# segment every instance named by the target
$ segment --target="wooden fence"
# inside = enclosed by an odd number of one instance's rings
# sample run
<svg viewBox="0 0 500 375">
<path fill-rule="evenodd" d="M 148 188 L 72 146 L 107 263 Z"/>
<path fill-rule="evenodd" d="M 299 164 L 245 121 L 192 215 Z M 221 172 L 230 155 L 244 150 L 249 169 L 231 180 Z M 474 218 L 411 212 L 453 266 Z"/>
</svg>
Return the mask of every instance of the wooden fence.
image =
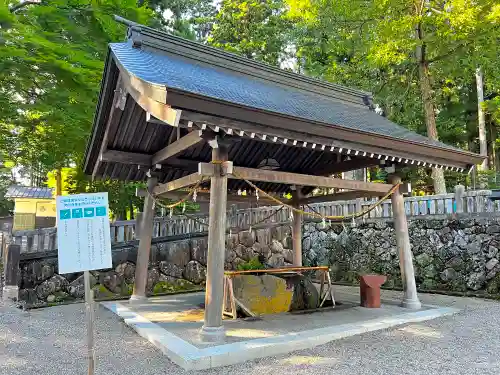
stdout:
<svg viewBox="0 0 500 375">
<path fill-rule="evenodd" d="M 454 214 L 500 213 L 500 202 L 490 200 L 491 191 L 474 191 L 464 192 L 460 188 L 453 194 L 405 198 L 405 208 L 409 217 Z M 227 222 L 228 229 L 234 232 L 247 230 L 251 227 L 256 229 L 276 225 L 281 225 L 289 223 L 291 218 L 291 210 L 286 207 L 260 207 L 235 210 L 234 207 L 228 211 Z M 204 214 L 192 214 L 187 216 L 161 217 L 155 218 L 153 230 L 153 238 L 200 233 L 208 232 L 208 216 Z M 29 253 L 51 251 L 57 249 L 57 235 L 56 228 L 45 228 L 28 231 L 18 231 L 11 233 L 1 233 L 0 240 L 2 249 L 4 244 L 11 241 L 21 246 L 21 253 Z M 305 211 L 313 211 L 326 216 L 340 216 L 363 211 L 371 207 L 376 201 L 359 199 L 351 201 L 341 201 L 312 204 L 304 207 Z M 129 221 L 117 221 L 110 224 L 111 243 L 115 244 L 135 240 L 137 229 L 135 220 Z M 390 200 L 386 200 L 375 209 L 366 214 L 364 218 L 392 218 L 392 205 Z"/>
<path fill-rule="evenodd" d="M 414 216 L 437 215 L 469 213 L 473 214 L 477 213 L 500 212 L 500 201 L 493 201 L 487 198 L 493 193 L 489 190 L 480 190 L 465 192 L 458 186 L 455 193 L 448 194 L 405 198 L 405 209 L 407 216 Z M 313 210 L 318 212 L 325 216 L 333 216 L 344 215 L 356 212 L 360 212 L 369 208 L 378 200 L 365 200 L 359 199 L 354 201 L 320 203 L 309 205 Z M 375 209 L 367 214 L 365 218 L 388 218 L 392 217 L 392 204 L 390 198 Z"/>
</svg>

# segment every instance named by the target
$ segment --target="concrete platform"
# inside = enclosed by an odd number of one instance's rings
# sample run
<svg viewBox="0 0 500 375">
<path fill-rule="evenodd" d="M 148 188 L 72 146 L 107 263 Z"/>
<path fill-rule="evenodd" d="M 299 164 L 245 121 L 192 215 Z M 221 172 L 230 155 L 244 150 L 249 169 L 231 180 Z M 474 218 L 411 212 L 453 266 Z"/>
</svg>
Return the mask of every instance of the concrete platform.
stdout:
<svg viewBox="0 0 500 375">
<path fill-rule="evenodd" d="M 229 365 L 263 357 L 276 355 L 309 348 L 345 337 L 395 326 L 407 323 L 423 321 L 458 312 L 458 309 L 439 307 L 426 305 L 419 310 L 409 310 L 398 306 L 398 300 L 383 300 L 382 309 L 367 309 L 359 306 L 359 295 L 351 288 L 336 288 L 336 299 L 343 303 L 336 308 L 305 314 L 291 314 L 267 315 L 261 319 L 243 320 L 224 320 L 227 338 L 224 344 L 202 342 L 198 334 L 202 325 L 204 293 L 196 293 L 162 297 L 149 298 L 147 302 L 139 305 L 126 302 L 106 302 L 100 303 L 115 313 L 140 335 L 148 340 L 161 350 L 172 361 L 186 370 L 198 370 Z"/>
</svg>

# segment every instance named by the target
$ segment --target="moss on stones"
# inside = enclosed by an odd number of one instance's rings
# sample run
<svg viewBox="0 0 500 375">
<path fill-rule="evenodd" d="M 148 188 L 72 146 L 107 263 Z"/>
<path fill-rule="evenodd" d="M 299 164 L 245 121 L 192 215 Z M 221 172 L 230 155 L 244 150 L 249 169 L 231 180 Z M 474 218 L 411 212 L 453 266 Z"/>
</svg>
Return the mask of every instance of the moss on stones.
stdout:
<svg viewBox="0 0 500 375">
<path fill-rule="evenodd" d="M 178 279 L 174 281 L 158 281 L 153 288 L 153 295 L 181 292 L 199 289 L 199 287 L 192 283 L 186 280 L 182 279 Z"/>
<path fill-rule="evenodd" d="M 92 288 L 94 292 L 94 297 L 99 299 L 114 298 L 118 295 L 108 290 L 104 285 L 100 284 L 97 285 L 96 285 Z"/>
<path fill-rule="evenodd" d="M 486 290 L 488 294 L 498 294 L 500 291 L 500 273 L 498 273 L 494 278 L 489 281 L 487 285 Z"/>
<path fill-rule="evenodd" d="M 433 279 L 424 279 L 420 286 L 420 289 L 427 290 L 434 290 L 438 288 L 438 283 Z"/>
</svg>

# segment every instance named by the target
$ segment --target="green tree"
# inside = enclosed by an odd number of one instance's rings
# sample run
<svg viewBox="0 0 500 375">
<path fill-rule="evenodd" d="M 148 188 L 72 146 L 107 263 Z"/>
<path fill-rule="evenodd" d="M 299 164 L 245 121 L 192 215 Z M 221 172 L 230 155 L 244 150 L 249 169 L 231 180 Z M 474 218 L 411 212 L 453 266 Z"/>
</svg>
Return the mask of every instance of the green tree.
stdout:
<svg viewBox="0 0 500 375">
<path fill-rule="evenodd" d="M 254 59 L 277 65 L 286 57 L 285 53 L 289 44 L 289 33 L 290 23 L 284 15 L 286 11 L 285 3 L 280 0 L 256 0 L 252 1 L 238 0 L 223 0 L 219 11 L 215 19 L 212 32 L 207 41 L 214 46 Z"/>
<path fill-rule="evenodd" d="M 211 29 L 211 25 L 216 11 L 213 1 L 209 0 L 149 0 L 148 5 L 156 14 L 154 26 L 160 28 L 164 28 L 175 35 L 194 40 L 198 40 L 202 41 L 206 39 Z M 139 5 L 145 2 L 140 0 Z"/>
<path fill-rule="evenodd" d="M 380 103 L 388 117 L 414 130 L 421 131 L 424 123 L 427 136 L 437 139 L 439 128 L 440 138 L 445 141 L 454 138 L 456 144 L 463 147 L 467 137 L 463 137 L 468 123 L 451 115 L 455 100 L 460 100 L 469 94 L 469 88 L 474 78 L 474 72 L 477 66 L 483 66 L 487 77 L 498 76 L 498 65 L 494 61 L 497 48 L 491 48 L 498 42 L 499 20 L 498 4 L 492 0 L 482 0 L 474 2 L 466 0 L 439 1 L 427 0 L 350 1 L 310 0 L 289 0 L 291 18 L 297 22 L 296 33 L 298 60 L 307 72 L 334 81 L 370 90 L 375 93 L 376 102 Z M 444 178 L 440 170 L 433 170 L 434 192 L 444 192 Z M 442 112 L 451 103 L 450 110 Z"/>
<path fill-rule="evenodd" d="M 39 185 L 45 181 L 50 188 L 56 185 L 54 169 L 62 172 L 63 192 L 71 194 L 87 192 L 108 191 L 110 201 L 110 208 L 116 219 L 133 218 L 133 212 L 142 206 L 142 199 L 135 196 L 135 188 L 144 186 L 140 183 L 129 183 L 121 181 L 91 181 L 79 168 L 91 128 L 107 49 L 108 42 L 123 40 L 126 27 L 114 21 L 113 16 L 117 14 L 137 22 L 165 28 L 175 34 L 190 38 L 201 38 L 206 35 L 215 9 L 211 1 L 177 0 L 172 1 L 154 0 L 147 2 L 132 0 L 48 0 L 10 3 L 4 0 L 0 0 L 0 160 L 17 167 L 18 172 L 30 178 L 32 183 Z M 191 204 L 186 209 L 193 211 L 196 207 Z M 169 12 L 173 14 L 169 17 L 163 17 Z M 67 168 L 70 164 L 78 167 Z"/>
<path fill-rule="evenodd" d="M 14 208 L 14 201 L 9 199 L 5 199 L 5 194 L 8 188 L 14 181 L 11 168 L 8 166 L 4 165 L 0 167 L 0 216 L 10 216 Z"/>
<path fill-rule="evenodd" d="M 44 176 L 51 169 L 79 162 L 82 157 L 91 127 L 108 42 L 124 39 L 125 27 L 115 22 L 113 17 L 115 13 L 142 23 L 148 23 L 152 15 L 151 11 L 137 6 L 135 0 L 107 0 L 95 1 L 73 0 L 46 0 L 35 4 L 31 2 L 17 3 L 10 6 L 4 2 L 0 3 L 0 42 L 0 87 L 2 108 L 0 112 L 0 133 L 2 144 L 8 143 L 9 157 L 17 164 Z"/>
</svg>

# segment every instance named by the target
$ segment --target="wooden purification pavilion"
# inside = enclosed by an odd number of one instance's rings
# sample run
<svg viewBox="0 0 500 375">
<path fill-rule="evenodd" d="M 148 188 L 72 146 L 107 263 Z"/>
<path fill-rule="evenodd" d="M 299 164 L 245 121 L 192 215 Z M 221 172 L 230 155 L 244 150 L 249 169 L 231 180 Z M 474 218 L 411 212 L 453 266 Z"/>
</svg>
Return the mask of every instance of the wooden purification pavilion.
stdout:
<svg viewBox="0 0 500 375">
<path fill-rule="evenodd" d="M 144 203 L 134 290 L 132 300 L 144 299 L 153 222 L 154 197 L 184 197 L 191 187 L 209 189 L 210 202 L 205 317 L 202 335 L 208 340 L 218 340 L 224 337 L 222 310 L 227 203 L 245 200 L 237 191 L 262 189 L 261 203 L 275 204 L 272 198 L 282 199 L 283 193 L 293 193 L 292 203 L 296 208 L 319 199 L 310 195 L 315 187 L 334 189 L 337 193 L 320 197 L 321 201 L 383 196 L 401 181 L 397 174 L 391 175 L 391 184 L 373 183 L 327 177 L 337 173 L 379 165 L 395 170 L 402 166 L 420 166 L 464 171 L 483 160 L 479 156 L 421 136 L 395 124 L 373 112 L 371 94 L 286 71 L 121 19 L 128 26 L 127 41 L 110 44 L 92 134 L 86 151 L 85 172 L 94 178 L 133 181 L 147 181 L 148 191 Z M 408 232 L 401 188 L 396 188 L 391 195 L 404 289 L 403 305 L 413 309 L 421 307 L 416 291 Z M 302 214 L 298 211 L 293 217 L 294 265 L 301 265 Z M 198 199 L 208 198 L 206 193 Z"/>
</svg>

